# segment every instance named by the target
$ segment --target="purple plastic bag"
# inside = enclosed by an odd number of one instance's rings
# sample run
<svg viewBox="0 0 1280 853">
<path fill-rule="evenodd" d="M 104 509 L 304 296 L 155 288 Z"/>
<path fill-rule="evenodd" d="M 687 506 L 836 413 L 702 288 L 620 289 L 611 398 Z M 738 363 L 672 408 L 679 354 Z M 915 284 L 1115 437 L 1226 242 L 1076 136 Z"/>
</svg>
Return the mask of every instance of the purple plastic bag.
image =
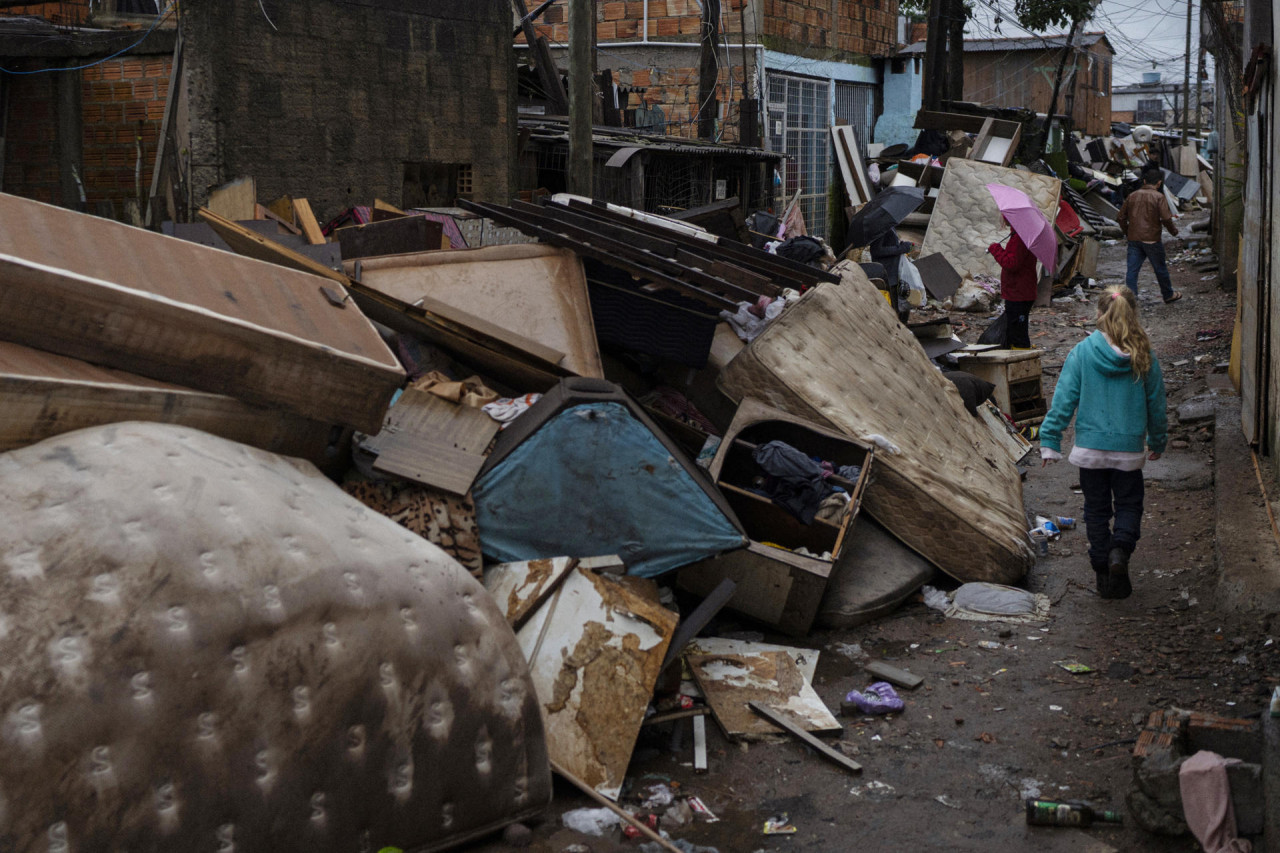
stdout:
<svg viewBox="0 0 1280 853">
<path fill-rule="evenodd" d="M 864 691 L 854 690 L 847 694 L 845 702 L 854 704 L 859 710 L 866 714 L 885 714 L 904 710 L 905 704 L 888 682 L 877 682 L 872 684 Z"/>
</svg>

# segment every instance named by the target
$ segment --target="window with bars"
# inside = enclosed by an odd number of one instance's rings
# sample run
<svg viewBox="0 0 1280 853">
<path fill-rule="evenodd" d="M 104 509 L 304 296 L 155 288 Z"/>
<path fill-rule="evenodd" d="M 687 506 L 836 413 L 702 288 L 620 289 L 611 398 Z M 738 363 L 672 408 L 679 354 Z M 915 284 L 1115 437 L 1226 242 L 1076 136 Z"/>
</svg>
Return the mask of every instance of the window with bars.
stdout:
<svg viewBox="0 0 1280 853">
<path fill-rule="evenodd" d="M 783 193 L 786 203 L 799 192 L 799 205 L 809 233 L 816 236 L 827 237 L 827 194 L 831 165 L 829 140 L 831 104 L 831 85 L 829 81 L 807 79 L 769 72 L 767 80 L 768 150 L 786 154 L 788 158 L 783 164 Z"/>
<path fill-rule="evenodd" d="M 1162 123 L 1164 119 L 1163 101 L 1158 98 L 1153 99 L 1138 99 L 1135 111 L 1135 122 L 1144 124 Z"/>
</svg>

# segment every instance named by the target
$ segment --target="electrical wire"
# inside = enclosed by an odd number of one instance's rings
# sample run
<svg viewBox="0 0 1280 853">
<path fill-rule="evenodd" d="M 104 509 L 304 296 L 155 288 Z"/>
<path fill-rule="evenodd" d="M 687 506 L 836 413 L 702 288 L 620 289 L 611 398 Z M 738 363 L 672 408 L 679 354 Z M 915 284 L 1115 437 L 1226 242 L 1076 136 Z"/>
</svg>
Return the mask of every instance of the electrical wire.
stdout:
<svg viewBox="0 0 1280 853">
<path fill-rule="evenodd" d="M 173 0 L 164 12 L 160 13 L 152 24 L 137 41 L 124 48 L 98 60 L 77 66 L 38 69 L 27 71 L 19 71 L 0 67 L 0 73 L 18 76 L 22 75 L 83 70 L 101 64 L 118 57 L 132 50 L 142 44 L 173 11 L 177 5 L 177 0 Z"/>
</svg>

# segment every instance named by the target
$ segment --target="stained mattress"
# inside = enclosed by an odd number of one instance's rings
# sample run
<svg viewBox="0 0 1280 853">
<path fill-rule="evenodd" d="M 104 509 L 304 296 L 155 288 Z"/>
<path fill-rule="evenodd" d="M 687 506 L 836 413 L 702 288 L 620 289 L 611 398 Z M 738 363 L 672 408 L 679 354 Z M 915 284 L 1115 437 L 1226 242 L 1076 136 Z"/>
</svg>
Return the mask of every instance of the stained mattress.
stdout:
<svg viewBox="0 0 1280 853">
<path fill-rule="evenodd" d="M 438 850 L 542 809 L 551 797 L 550 775 L 541 717 L 526 663 L 502 614 L 479 584 L 441 550 L 346 496 L 311 466 L 183 427 L 132 422 L 76 431 L 0 456 L 0 670 L 0 834 L 12 850 L 377 850 L 385 846 Z"/>
<path fill-rule="evenodd" d="M 874 480 L 864 493 L 864 508 L 892 534 L 948 574 L 962 581 L 977 580 L 1011 583 L 1022 577 L 1035 559 L 1024 532 L 1025 521 L 1019 472 L 982 423 L 967 412 L 954 385 L 943 377 L 858 266 L 847 261 L 837 265 L 843 284 L 819 284 L 775 321 L 723 370 L 717 384 L 734 401 L 753 396 L 785 411 L 864 440 L 875 433 L 886 437 L 901 449 L 901 454 L 878 453 Z"/>
<path fill-rule="evenodd" d="M 1002 241 L 1009 232 L 986 185 L 992 183 L 1013 187 L 1026 193 L 1045 214 L 1049 222 L 1055 222 L 1062 182 L 1056 178 L 968 159 L 950 159 L 947 164 L 920 253 L 923 258 L 939 251 L 961 275 L 1000 275 L 1000 267 L 986 249 L 991 243 Z"/>
</svg>

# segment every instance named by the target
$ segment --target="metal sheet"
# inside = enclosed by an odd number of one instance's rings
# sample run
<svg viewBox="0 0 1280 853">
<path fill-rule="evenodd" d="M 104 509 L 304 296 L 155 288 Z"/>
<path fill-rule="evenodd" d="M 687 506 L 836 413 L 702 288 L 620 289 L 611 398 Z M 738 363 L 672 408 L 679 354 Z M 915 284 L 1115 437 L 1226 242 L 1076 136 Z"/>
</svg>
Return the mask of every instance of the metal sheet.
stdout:
<svg viewBox="0 0 1280 853">
<path fill-rule="evenodd" d="M 606 797 L 616 800 L 678 616 L 659 605 L 654 582 L 631 576 L 618 577 L 599 575 L 577 568 L 516 635 L 525 654 L 546 721 L 548 748 L 551 759 Z"/>
<path fill-rule="evenodd" d="M 776 727 L 756 715 L 749 707 L 750 701 L 758 701 L 785 712 L 807 731 L 836 734 L 843 729 L 786 652 L 765 651 L 753 654 L 727 655 L 689 655 L 686 660 L 716 719 L 729 738 L 752 740 L 777 734 Z"/>
<path fill-rule="evenodd" d="M 560 365 L 578 375 L 599 378 L 604 376 L 590 308 L 586 282 L 580 259 L 570 251 L 538 245 L 524 245 L 403 255 L 362 261 L 360 279 L 366 285 L 412 305 L 424 295 L 451 307 L 482 317 L 492 323 L 566 354 Z M 355 269 L 353 262 L 346 264 L 349 273 Z"/>
</svg>

